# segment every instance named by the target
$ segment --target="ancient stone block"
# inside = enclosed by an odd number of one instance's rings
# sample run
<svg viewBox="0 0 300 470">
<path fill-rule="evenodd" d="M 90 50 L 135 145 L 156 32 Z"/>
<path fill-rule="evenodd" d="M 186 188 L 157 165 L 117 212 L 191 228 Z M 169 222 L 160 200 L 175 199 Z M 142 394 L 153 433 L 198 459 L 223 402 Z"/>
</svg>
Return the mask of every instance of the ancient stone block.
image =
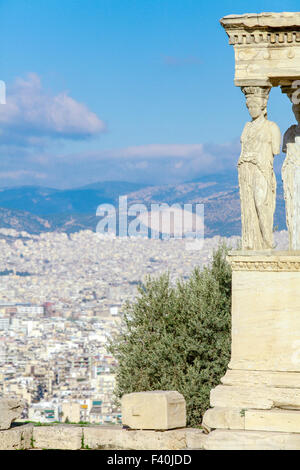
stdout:
<svg viewBox="0 0 300 470">
<path fill-rule="evenodd" d="M 225 375 L 221 380 L 222 384 L 227 385 L 246 386 L 253 385 L 257 385 L 269 387 L 292 388 L 296 388 L 300 389 L 300 372 L 294 372 L 266 371 L 238 370 L 232 370 L 228 369 Z"/>
<path fill-rule="evenodd" d="M 215 429 L 230 429 L 241 430 L 245 428 L 245 417 L 244 410 L 236 408 L 215 407 L 206 411 L 203 418 L 203 425 L 210 428 Z"/>
<path fill-rule="evenodd" d="M 178 450 L 186 448 L 186 433 L 185 429 L 175 429 L 177 430 L 163 431 L 144 431 L 140 430 L 136 431 L 130 430 L 125 430 L 122 435 L 121 448 L 125 449 L 140 450 Z"/>
<path fill-rule="evenodd" d="M 34 426 L 33 431 L 33 446 L 37 448 L 44 449 L 55 449 L 76 450 L 82 448 L 82 437 L 83 435 L 82 428 L 77 426 L 57 425 L 51 426 Z"/>
<path fill-rule="evenodd" d="M 3 398 L 1 399 L 0 400 L 0 430 L 9 429 L 11 425 L 11 423 L 21 416 L 22 411 L 24 406 L 22 401 L 21 400 L 13 399 L 9 399 Z"/>
<path fill-rule="evenodd" d="M 206 438 L 203 442 L 203 449 L 208 450 L 300 450 L 300 434 L 292 433 L 271 432 L 261 431 L 244 431 L 222 430 L 216 430 L 205 436 Z"/>
<path fill-rule="evenodd" d="M 186 404 L 183 396 L 175 391 L 153 391 L 151 392 L 144 392 L 127 394 L 122 397 L 122 419 L 123 425 L 126 425 L 133 429 L 164 430 L 186 427 Z"/>
<path fill-rule="evenodd" d="M 206 433 L 205 435 L 202 429 L 200 429 L 186 428 L 186 448 L 191 449 L 202 449 L 203 447 L 203 443 L 206 437 Z"/>
<path fill-rule="evenodd" d="M 158 431 L 128 430 L 115 427 L 94 426 L 92 427 L 88 426 L 83 428 L 83 447 L 93 449 L 116 449 L 149 450 L 153 449 L 158 450 L 174 450 L 183 449 L 187 447 L 186 438 L 186 429 L 173 430 L 167 431 Z M 192 442 L 190 437 L 189 443 Z"/>
<path fill-rule="evenodd" d="M 245 412 L 245 429 L 248 430 L 273 431 L 289 432 L 294 433 L 300 433 L 300 411 L 292 410 L 270 410 L 266 411 L 260 410 L 250 410 Z"/>
<path fill-rule="evenodd" d="M 211 391 L 210 398 L 211 406 L 245 409 L 258 409 L 285 408 L 300 409 L 300 389 L 296 389 L 256 386 L 254 385 L 250 387 L 226 386 L 219 385 Z"/>
<path fill-rule="evenodd" d="M 27 449 L 31 448 L 32 425 L 25 425 L 23 426 L 19 426 L 12 428 L 8 430 L 0 430 L 0 450 L 18 450 Z"/>
<path fill-rule="evenodd" d="M 82 428 L 83 436 L 83 445 L 88 448 L 95 449 L 119 449 L 122 445 L 122 436 L 125 431 L 121 427 L 115 426 L 87 426 Z"/>
</svg>

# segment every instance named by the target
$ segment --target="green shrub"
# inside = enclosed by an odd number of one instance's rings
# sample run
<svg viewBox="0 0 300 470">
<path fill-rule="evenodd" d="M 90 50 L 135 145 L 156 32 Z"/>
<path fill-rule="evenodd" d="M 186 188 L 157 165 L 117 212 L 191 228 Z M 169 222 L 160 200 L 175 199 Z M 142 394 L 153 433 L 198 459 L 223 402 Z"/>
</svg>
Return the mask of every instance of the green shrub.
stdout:
<svg viewBox="0 0 300 470">
<path fill-rule="evenodd" d="M 138 287 L 138 296 L 134 301 L 126 304 L 121 333 L 110 342 L 110 351 L 118 361 L 116 378 L 117 382 L 115 393 L 119 399 L 124 393 L 155 390 L 176 390 L 184 395 L 187 405 L 187 418 L 188 426 L 200 426 L 203 414 L 209 407 L 209 391 L 217 385 L 225 372 L 230 358 L 231 298 L 231 269 L 225 258 L 227 251 L 226 245 L 222 245 L 214 253 L 211 265 L 201 270 L 196 268 L 186 282 L 180 281 L 173 287 L 167 273 L 156 279 L 148 277 L 143 285 Z"/>
</svg>

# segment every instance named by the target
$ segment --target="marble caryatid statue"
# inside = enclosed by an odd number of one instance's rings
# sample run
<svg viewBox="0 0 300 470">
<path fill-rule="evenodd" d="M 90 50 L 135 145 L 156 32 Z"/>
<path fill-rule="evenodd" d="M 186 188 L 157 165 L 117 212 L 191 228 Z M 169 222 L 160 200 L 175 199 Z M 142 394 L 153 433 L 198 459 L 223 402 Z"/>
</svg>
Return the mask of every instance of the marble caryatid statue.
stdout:
<svg viewBox="0 0 300 470">
<path fill-rule="evenodd" d="M 292 108 L 297 122 L 298 124 L 293 125 L 285 132 L 283 140 L 283 146 L 282 151 L 287 154 L 287 144 L 290 143 L 295 143 L 295 141 L 296 137 L 300 137 L 300 104 L 293 104 Z"/>
<path fill-rule="evenodd" d="M 283 182 L 286 211 L 286 220 L 289 236 L 289 245 L 291 250 L 300 250 L 300 104 L 293 104 L 293 110 L 298 124 L 290 127 L 285 133 L 283 143 L 283 152 L 287 154 L 287 155 L 282 168 L 282 178 Z"/>
<path fill-rule="evenodd" d="M 274 154 L 280 154 L 281 134 L 277 125 L 267 120 L 267 105 L 270 87 L 246 86 L 241 88 L 246 97 L 247 107 L 253 120 L 246 124 L 241 137 L 242 150 L 238 163 L 238 168 L 240 192 L 242 225 L 242 248 L 246 250 L 261 250 L 274 248 L 273 233 L 273 223 L 276 201 L 276 179 L 273 167 Z"/>
</svg>

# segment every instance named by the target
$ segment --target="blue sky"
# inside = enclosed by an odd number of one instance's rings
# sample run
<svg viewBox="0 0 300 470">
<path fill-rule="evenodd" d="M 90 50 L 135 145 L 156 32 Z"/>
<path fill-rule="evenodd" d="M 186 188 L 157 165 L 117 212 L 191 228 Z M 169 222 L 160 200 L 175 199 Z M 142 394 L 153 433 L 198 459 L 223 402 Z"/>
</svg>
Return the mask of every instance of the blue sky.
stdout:
<svg viewBox="0 0 300 470">
<path fill-rule="evenodd" d="M 60 187 L 73 187 L 104 180 L 119 180 L 158 184 L 186 181 L 217 172 L 234 170 L 239 153 L 239 136 L 245 123 L 249 118 L 241 91 L 233 85 L 234 67 L 233 48 L 229 46 L 227 37 L 218 20 L 226 14 L 268 11 L 299 11 L 299 1 L 255 1 L 146 0 L 0 0 L 0 78 L 7 84 L 7 105 L 0 105 L 0 187 L 27 184 Z M 283 131 L 294 121 L 288 100 L 277 89 L 272 91 L 269 106 L 269 118 L 277 122 Z"/>
</svg>

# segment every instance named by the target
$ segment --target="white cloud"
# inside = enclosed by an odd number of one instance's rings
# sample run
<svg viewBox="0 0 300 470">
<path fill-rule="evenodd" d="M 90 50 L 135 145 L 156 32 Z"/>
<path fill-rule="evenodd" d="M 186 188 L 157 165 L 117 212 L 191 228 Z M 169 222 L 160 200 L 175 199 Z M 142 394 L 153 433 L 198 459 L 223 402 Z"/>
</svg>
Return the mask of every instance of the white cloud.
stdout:
<svg viewBox="0 0 300 470">
<path fill-rule="evenodd" d="M 55 172 L 56 179 L 59 172 L 64 175 L 68 174 L 69 185 L 78 186 L 90 182 L 105 180 L 139 181 L 149 184 L 157 184 L 176 183 L 194 180 L 201 176 L 227 171 L 234 171 L 240 151 L 240 144 L 238 140 L 222 144 L 157 144 L 127 147 L 115 149 L 109 149 L 91 152 L 77 152 L 55 156 L 50 155 L 44 159 L 42 155 L 37 155 L 36 163 L 40 163 L 40 167 L 45 171 L 48 165 L 51 165 L 51 172 Z"/>
<path fill-rule="evenodd" d="M 144 169 L 152 167 L 160 167 L 165 171 L 179 174 L 191 173 L 195 170 L 207 173 L 213 173 L 217 171 L 222 171 L 228 167 L 235 165 L 240 149 L 240 144 L 237 139 L 236 141 L 220 144 L 154 144 L 113 149 L 102 150 L 97 152 L 81 152 L 59 156 L 56 160 L 75 162 L 84 161 L 92 165 L 98 162 L 110 162 L 110 165 L 121 165 L 125 171 L 126 166 Z"/>
<path fill-rule="evenodd" d="M 1 184 L 5 186 L 8 178 L 13 182 L 13 177 L 18 177 L 17 184 L 41 184 L 43 175 L 48 177 L 42 181 L 50 187 L 73 187 L 80 186 L 97 181 L 108 181 L 119 180 L 135 182 L 139 181 L 148 184 L 175 184 L 186 181 L 194 181 L 206 175 L 227 171 L 231 172 L 235 170 L 240 150 L 240 144 L 238 138 L 236 141 L 220 144 L 156 144 L 103 150 L 96 152 L 77 152 L 57 155 L 40 149 L 24 148 L 21 155 L 13 155 L 12 149 L 2 160 L 2 171 L 7 173 L 0 174 Z M 22 161 L 23 174 L 20 170 L 20 157 Z M 23 171 L 29 171 L 33 173 L 27 174 Z"/>
<path fill-rule="evenodd" d="M 164 158 L 185 159 L 198 158 L 205 154 L 205 146 L 202 144 L 150 144 L 148 145 L 134 146 L 90 152 L 75 153 L 71 155 L 62 155 L 58 158 L 66 159 L 87 160 L 122 159 L 134 160 L 145 159 L 160 159 Z"/>
<path fill-rule="evenodd" d="M 105 125 L 103 121 L 99 119 L 97 115 L 89 110 L 86 105 L 77 101 L 64 92 L 54 95 L 47 93 L 43 88 L 39 77 L 35 74 L 29 74 L 26 79 L 18 78 L 13 85 L 7 87 L 7 104 L 0 107 L 0 124 L 1 128 L 0 139 L 0 144 L 18 144 L 36 147 L 42 145 L 46 138 L 84 139 L 99 134 L 105 130 Z"/>
<path fill-rule="evenodd" d="M 203 144 L 149 144 L 151 145 L 137 146 L 131 146 L 120 150 L 112 151 L 111 156 L 131 158 L 139 157 L 144 158 L 159 158 L 163 157 L 188 158 L 199 156 L 203 153 Z"/>
<path fill-rule="evenodd" d="M 32 171 L 22 170 L 18 170 L 14 171 L 4 171 L 0 172 L 0 179 L 4 179 L 19 180 L 25 178 L 32 177 L 35 179 L 46 179 L 48 175 L 41 173 Z"/>
</svg>

